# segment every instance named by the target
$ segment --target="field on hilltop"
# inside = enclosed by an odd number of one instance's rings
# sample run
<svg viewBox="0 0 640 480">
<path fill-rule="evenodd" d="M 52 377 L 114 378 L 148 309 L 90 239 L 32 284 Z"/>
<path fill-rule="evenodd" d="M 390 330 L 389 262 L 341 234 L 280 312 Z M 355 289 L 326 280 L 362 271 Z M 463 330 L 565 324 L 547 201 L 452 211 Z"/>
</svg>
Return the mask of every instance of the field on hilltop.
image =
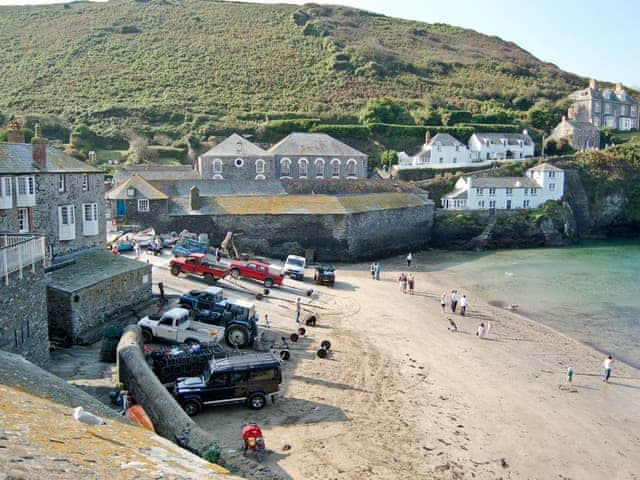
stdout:
<svg viewBox="0 0 640 480">
<path fill-rule="evenodd" d="M 429 112 L 437 108 L 483 113 L 485 104 L 523 114 L 542 98 L 555 102 L 585 83 L 583 79 L 539 60 L 513 43 L 457 27 L 397 19 L 345 7 L 250 4 L 199 0 L 112 0 L 106 3 L 77 2 L 61 5 L 0 7 L 0 40 L 5 54 L 0 69 L 0 111 L 6 118 L 28 114 L 55 116 L 69 131 L 80 124 L 88 124 L 95 133 L 123 149 L 128 128 L 148 136 L 163 135 L 172 143 L 191 135 L 204 139 L 234 130 L 255 131 L 264 120 L 303 118 L 327 124 L 355 124 L 366 101 L 386 96 L 403 102 L 419 124 L 432 124 Z"/>
</svg>

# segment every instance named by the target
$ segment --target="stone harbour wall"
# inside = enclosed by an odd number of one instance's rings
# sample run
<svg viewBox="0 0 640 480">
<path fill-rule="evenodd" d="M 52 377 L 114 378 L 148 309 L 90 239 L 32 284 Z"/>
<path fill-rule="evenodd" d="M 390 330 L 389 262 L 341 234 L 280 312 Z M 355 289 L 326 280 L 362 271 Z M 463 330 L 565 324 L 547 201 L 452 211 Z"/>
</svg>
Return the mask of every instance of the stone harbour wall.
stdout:
<svg viewBox="0 0 640 480">
<path fill-rule="evenodd" d="M 45 365 L 49 359 L 49 339 L 47 315 L 47 304 L 45 279 L 43 266 L 41 262 L 34 266 L 35 272 L 30 266 L 22 270 L 22 279 L 18 271 L 8 275 L 9 280 L 7 285 L 3 276 L 0 280 L 0 349 L 21 355 L 30 361 L 38 365 Z"/>
</svg>

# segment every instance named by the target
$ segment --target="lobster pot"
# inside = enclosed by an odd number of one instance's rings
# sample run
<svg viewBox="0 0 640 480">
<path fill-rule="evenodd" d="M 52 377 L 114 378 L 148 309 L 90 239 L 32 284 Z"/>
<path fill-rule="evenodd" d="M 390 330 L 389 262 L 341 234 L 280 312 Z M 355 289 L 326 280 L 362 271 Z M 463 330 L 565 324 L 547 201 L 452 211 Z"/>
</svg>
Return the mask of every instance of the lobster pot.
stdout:
<svg viewBox="0 0 640 480">
<path fill-rule="evenodd" d="M 257 337 L 254 341 L 253 348 L 257 351 L 262 352 L 266 352 L 271 349 L 275 342 L 275 337 L 272 333 L 267 331 L 262 331 Z"/>
</svg>

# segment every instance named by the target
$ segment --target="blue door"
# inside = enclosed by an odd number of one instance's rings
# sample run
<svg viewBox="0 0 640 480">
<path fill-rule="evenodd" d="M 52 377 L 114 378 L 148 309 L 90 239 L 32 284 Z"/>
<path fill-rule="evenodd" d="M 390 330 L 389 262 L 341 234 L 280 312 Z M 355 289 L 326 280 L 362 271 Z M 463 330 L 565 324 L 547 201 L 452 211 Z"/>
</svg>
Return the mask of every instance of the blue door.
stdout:
<svg viewBox="0 0 640 480">
<path fill-rule="evenodd" d="M 116 216 L 119 217 L 124 217 L 125 215 L 125 201 L 123 200 L 117 200 L 116 207 Z"/>
<path fill-rule="evenodd" d="M 511 201 L 509 198 L 506 202 L 506 209 L 511 209 Z"/>
</svg>

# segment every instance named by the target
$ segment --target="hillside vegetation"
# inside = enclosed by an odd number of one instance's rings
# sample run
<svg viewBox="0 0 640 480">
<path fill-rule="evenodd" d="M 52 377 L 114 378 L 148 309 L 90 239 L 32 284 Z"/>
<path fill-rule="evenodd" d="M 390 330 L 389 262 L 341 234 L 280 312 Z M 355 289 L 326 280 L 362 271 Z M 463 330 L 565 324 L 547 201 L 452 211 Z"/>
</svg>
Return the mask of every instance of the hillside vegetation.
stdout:
<svg viewBox="0 0 640 480">
<path fill-rule="evenodd" d="M 197 0 L 112 0 L 106 3 L 76 2 L 64 5 L 0 7 L 0 39 L 4 54 L 0 69 L 0 110 L 5 118 L 30 114 L 47 115 L 49 133 L 65 141 L 75 126 L 87 125 L 105 147 L 126 147 L 127 130 L 134 131 L 152 140 L 159 135 L 181 149 L 189 135 L 201 140 L 235 130 L 258 133 L 258 139 L 271 140 L 264 128 L 281 135 L 300 125 L 278 124 L 295 118 L 307 120 L 306 129 L 320 125 L 355 124 L 366 119 L 358 117 L 368 100 L 389 97 L 402 102 L 406 109 L 401 123 L 452 125 L 455 118 L 477 123 L 507 123 L 526 118 L 526 111 L 537 103 L 546 109 L 586 82 L 582 79 L 541 61 L 513 43 L 457 27 L 396 19 L 345 7 L 273 5 Z M 342 138 L 359 138 L 371 148 L 369 131 L 342 131 Z"/>
</svg>

